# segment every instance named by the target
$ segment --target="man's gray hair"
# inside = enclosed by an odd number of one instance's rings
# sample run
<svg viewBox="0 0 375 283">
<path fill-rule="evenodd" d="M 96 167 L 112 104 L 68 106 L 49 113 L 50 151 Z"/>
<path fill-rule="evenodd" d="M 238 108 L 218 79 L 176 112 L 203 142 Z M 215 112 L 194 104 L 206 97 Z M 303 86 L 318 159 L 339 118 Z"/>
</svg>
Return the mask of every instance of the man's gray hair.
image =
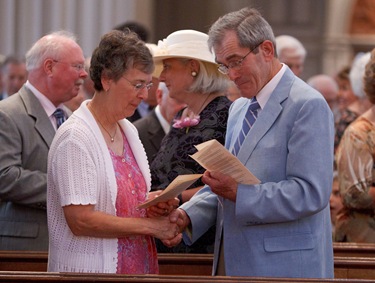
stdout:
<svg viewBox="0 0 375 283">
<path fill-rule="evenodd" d="M 211 51 L 216 46 L 221 46 L 225 32 L 232 30 L 236 32 L 239 42 L 239 46 L 254 49 L 258 45 L 264 41 L 267 40 L 271 41 L 275 47 L 275 37 L 272 29 L 268 22 L 266 21 L 256 9 L 247 7 L 237 11 L 229 13 L 219 18 L 211 27 L 208 34 L 209 36 L 208 44 Z"/>
<path fill-rule="evenodd" d="M 65 43 L 68 41 L 72 41 L 77 43 L 77 39 L 75 35 L 68 31 L 63 30 L 57 31 L 51 33 L 44 36 L 34 43 L 34 45 L 27 51 L 26 56 L 26 67 L 28 71 L 32 70 L 36 68 L 40 67 L 47 58 L 53 58 L 58 59 L 59 55 L 63 52 L 66 47 Z"/>
</svg>

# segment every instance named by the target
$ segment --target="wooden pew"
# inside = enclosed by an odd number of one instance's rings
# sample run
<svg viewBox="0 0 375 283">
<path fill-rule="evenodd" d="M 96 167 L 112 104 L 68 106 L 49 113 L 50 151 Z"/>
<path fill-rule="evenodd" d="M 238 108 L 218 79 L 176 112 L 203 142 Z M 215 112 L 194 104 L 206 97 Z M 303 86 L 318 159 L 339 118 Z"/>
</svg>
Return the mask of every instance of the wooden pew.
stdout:
<svg viewBox="0 0 375 283">
<path fill-rule="evenodd" d="M 335 242 L 333 245 L 334 255 L 342 257 L 342 256 L 351 257 L 374 257 L 375 259 L 375 244 L 361 243 L 340 243 Z"/>
<path fill-rule="evenodd" d="M 161 254 L 159 257 L 160 274 L 171 275 L 210 275 L 212 266 L 212 255 L 184 254 L 185 255 L 177 254 Z M 335 278 L 350 279 L 375 279 L 375 258 L 367 257 L 346 257 L 334 256 L 334 268 Z"/>
<path fill-rule="evenodd" d="M 0 251 L 0 271 L 43 271 L 47 271 L 48 252 L 28 251 Z"/>
<path fill-rule="evenodd" d="M 311 279 L 289 278 L 248 277 L 208 276 L 164 275 L 121 275 L 111 274 L 65 273 L 30 272 L 13 271 L 0 271 L 0 282 L 18 282 L 29 283 L 42 282 L 46 283 L 71 282 L 97 282 L 108 283 L 113 282 L 152 283 L 233 283 L 265 283 L 278 282 L 301 283 L 317 282 L 322 283 L 326 283 L 330 282 L 337 283 L 343 282 L 352 283 L 375 283 L 375 280 L 347 279 Z"/>
<path fill-rule="evenodd" d="M 48 256 L 46 252 L 9 251 L 0 251 L 0 270 L 7 271 L 47 271 L 47 264 Z M 176 270 L 179 270 L 182 265 L 191 265 L 195 272 L 200 275 L 208 274 L 208 270 L 211 270 L 212 255 L 206 255 L 202 254 L 198 255 L 185 254 L 184 257 L 187 261 L 182 263 L 180 255 L 170 254 L 160 254 L 159 257 L 160 267 L 163 274 L 175 274 Z M 335 256 L 342 257 L 371 257 L 375 258 L 375 244 L 347 243 L 334 243 L 333 246 Z M 189 266 L 186 270 L 186 274 L 191 274 L 192 269 Z"/>
<path fill-rule="evenodd" d="M 158 254 L 159 268 L 159 273 L 167 275 L 211 275 L 212 272 L 213 256 L 212 254 L 174 254 Z"/>
<path fill-rule="evenodd" d="M 211 275 L 213 255 L 211 254 L 158 254 L 160 274 L 179 275 Z M 17 251 L 0 251 L 0 271 L 47 271 L 47 266 L 48 256 L 47 252 Z"/>
<path fill-rule="evenodd" d="M 352 278 L 363 279 L 375 279 L 375 258 L 363 257 L 342 257 L 334 256 L 334 268 L 335 278 L 344 278 L 348 279 Z"/>
<path fill-rule="evenodd" d="M 212 262 L 212 255 L 196 254 L 160 254 L 159 257 L 160 275 L 185 275 L 208 276 L 211 274 Z M 38 271 L 45 272 L 47 269 L 47 262 L 48 256 L 46 252 L 26 252 L 2 251 L 0 254 L 0 271 Z M 367 257 L 349 257 L 335 256 L 334 260 L 335 278 L 344 278 L 371 279 L 375 279 L 375 258 Z"/>
</svg>

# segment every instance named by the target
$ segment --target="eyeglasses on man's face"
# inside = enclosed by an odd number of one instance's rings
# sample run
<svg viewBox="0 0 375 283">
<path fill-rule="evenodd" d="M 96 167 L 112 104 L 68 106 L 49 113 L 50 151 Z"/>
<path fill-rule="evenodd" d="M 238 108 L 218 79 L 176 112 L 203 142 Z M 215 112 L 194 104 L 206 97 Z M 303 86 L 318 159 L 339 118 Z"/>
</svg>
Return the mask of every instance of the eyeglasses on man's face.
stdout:
<svg viewBox="0 0 375 283">
<path fill-rule="evenodd" d="M 223 74 L 228 76 L 230 69 L 236 70 L 239 70 L 242 66 L 243 62 L 249 54 L 256 50 L 263 42 L 261 42 L 252 49 L 244 56 L 241 59 L 232 61 L 227 65 L 223 64 L 219 64 L 218 67 L 218 71 Z"/>
<path fill-rule="evenodd" d="M 153 84 L 151 81 L 150 83 L 140 82 L 135 84 L 133 83 L 128 79 L 124 76 L 121 76 L 133 86 L 135 91 L 138 92 L 145 88 L 148 90 L 153 86 Z"/>
<path fill-rule="evenodd" d="M 84 66 L 85 68 L 84 64 L 78 64 L 80 63 L 74 64 L 76 63 L 70 63 L 66 62 L 53 59 L 54 62 L 58 63 L 67 64 L 74 68 L 77 72 L 82 72 L 80 71 L 84 70 Z"/>
</svg>

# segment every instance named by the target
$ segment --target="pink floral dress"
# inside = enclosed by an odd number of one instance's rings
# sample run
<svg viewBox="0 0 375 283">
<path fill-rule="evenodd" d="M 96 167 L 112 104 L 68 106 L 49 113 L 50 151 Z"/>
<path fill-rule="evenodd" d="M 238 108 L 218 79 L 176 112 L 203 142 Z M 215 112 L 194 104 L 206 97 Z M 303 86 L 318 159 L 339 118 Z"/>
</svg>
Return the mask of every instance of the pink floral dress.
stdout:
<svg viewBox="0 0 375 283">
<path fill-rule="evenodd" d="M 371 121 L 361 115 L 347 127 L 337 149 L 336 157 L 338 172 L 339 188 L 344 207 L 337 215 L 335 233 L 335 241 L 342 242 L 369 243 L 375 243 L 375 205 L 369 191 L 375 184 L 375 126 Z"/>
<path fill-rule="evenodd" d="M 123 155 L 119 156 L 110 150 L 110 154 L 113 162 L 118 189 L 116 203 L 117 216 L 127 218 L 142 218 L 147 217 L 145 209 L 137 209 L 138 205 L 145 201 L 147 193 L 146 183 L 140 170 L 124 133 L 122 132 L 124 143 L 124 148 Z M 117 274 L 158 274 L 158 263 L 155 243 L 153 237 L 142 235 L 134 235 L 118 239 L 118 255 Z"/>
</svg>

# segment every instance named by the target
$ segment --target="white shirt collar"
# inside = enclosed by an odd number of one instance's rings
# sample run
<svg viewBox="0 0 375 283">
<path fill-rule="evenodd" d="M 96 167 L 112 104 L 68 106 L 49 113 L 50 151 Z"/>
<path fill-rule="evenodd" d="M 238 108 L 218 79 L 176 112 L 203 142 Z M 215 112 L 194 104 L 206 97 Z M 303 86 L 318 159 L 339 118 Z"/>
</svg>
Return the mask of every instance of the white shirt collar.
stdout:
<svg viewBox="0 0 375 283">
<path fill-rule="evenodd" d="M 25 84 L 25 86 L 31 90 L 36 97 L 38 99 L 50 120 L 55 129 L 56 129 L 56 121 L 54 116 L 53 115 L 53 114 L 57 108 L 61 108 L 63 110 L 65 109 L 64 108 L 63 104 L 61 104 L 57 107 L 55 107 L 53 103 L 43 94 L 37 89 L 27 80 Z M 66 114 L 64 110 L 65 116 L 66 116 Z"/>
<path fill-rule="evenodd" d="M 280 81 L 286 70 L 286 65 L 282 63 L 282 67 L 276 75 L 266 84 L 256 96 L 258 102 L 261 108 L 262 109 L 263 109 L 269 98 L 272 93 Z"/>
<path fill-rule="evenodd" d="M 155 108 L 155 113 L 166 135 L 169 132 L 170 128 L 170 123 L 168 123 L 168 122 L 163 116 L 160 111 L 160 107 L 158 104 Z"/>
</svg>

